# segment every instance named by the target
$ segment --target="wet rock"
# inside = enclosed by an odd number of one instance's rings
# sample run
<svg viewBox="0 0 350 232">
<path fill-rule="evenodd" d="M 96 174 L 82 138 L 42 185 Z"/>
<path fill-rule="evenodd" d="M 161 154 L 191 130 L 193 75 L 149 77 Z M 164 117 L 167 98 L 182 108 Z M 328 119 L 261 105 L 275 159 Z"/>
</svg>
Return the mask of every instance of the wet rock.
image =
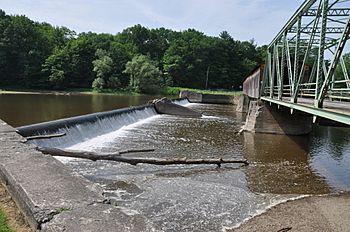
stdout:
<svg viewBox="0 0 350 232">
<path fill-rule="evenodd" d="M 144 191 L 141 189 L 135 184 L 129 182 L 123 181 L 114 181 L 116 182 L 108 183 L 105 188 L 108 190 L 124 190 L 129 193 L 138 194 L 142 193 Z"/>
</svg>

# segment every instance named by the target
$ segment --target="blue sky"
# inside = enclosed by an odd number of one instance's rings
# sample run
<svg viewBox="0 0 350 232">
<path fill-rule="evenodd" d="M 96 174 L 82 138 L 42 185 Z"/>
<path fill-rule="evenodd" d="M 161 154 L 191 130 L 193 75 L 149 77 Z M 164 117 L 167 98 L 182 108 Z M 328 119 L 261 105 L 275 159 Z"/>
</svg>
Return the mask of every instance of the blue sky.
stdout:
<svg viewBox="0 0 350 232">
<path fill-rule="evenodd" d="M 105 32 L 114 34 L 128 27 L 136 24 L 140 24 L 149 28 L 163 27 L 179 31 L 194 28 L 208 35 L 217 36 L 222 31 L 227 30 L 235 39 L 244 40 L 249 40 L 253 38 L 260 45 L 269 43 L 298 7 L 302 4 L 303 0 L 190 0 L 55 0 L 0 0 L 0 8 L 4 10 L 7 14 L 23 14 L 35 21 L 47 22 L 57 26 L 65 26 L 77 32 L 85 32 L 89 31 L 98 32 Z"/>
</svg>

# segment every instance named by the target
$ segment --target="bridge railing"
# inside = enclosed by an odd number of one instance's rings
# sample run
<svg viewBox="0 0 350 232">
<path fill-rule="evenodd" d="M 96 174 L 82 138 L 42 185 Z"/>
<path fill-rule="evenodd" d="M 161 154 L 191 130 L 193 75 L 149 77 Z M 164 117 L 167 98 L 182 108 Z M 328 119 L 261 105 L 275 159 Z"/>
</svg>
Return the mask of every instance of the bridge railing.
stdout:
<svg viewBox="0 0 350 232">
<path fill-rule="evenodd" d="M 265 97 L 296 103 L 300 97 L 313 99 L 315 107 L 322 108 L 324 99 L 350 101 L 350 79 L 348 73 L 350 66 L 350 55 L 344 57 L 343 55 L 350 32 L 350 0 L 306 0 L 268 46 L 268 50 L 266 60 L 261 95 Z"/>
</svg>

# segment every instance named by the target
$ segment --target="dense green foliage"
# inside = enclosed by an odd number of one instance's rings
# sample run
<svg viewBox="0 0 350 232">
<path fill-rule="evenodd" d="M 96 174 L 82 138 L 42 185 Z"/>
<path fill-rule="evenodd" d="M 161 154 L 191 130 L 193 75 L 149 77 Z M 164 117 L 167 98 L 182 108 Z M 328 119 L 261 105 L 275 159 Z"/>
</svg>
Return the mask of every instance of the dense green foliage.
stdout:
<svg viewBox="0 0 350 232">
<path fill-rule="evenodd" d="M 211 37 L 192 29 L 180 32 L 169 30 L 164 28 L 154 29 L 149 29 L 139 25 L 128 28 L 115 35 L 107 34 L 98 34 L 90 32 L 78 34 L 64 27 L 54 27 L 46 23 L 34 22 L 24 16 L 10 16 L 0 9 L 0 87 L 50 89 L 93 88 L 99 91 L 106 89 L 126 89 L 148 93 L 152 92 L 166 86 L 174 86 L 204 89 L 238 89 L 244 78 L 257 64 L 262 63 L 265 47 L 257 47 L 253 41 L 236 41 L 225 31 L 221 33 L 219 37 Z"/>
<path fill-rule="evenodd" d="M 130 80 L 129 87 L 134 91 L 140 93 L 156 93 L 162 87 L 163 83 L 161 77 L 161 72 L 152 61 L 149 57 L 142 55 L 136 55 L 131 61 L 127 62 L 126 66 L 125 73 L 129 74 Z"/>
<path fill-rule="evenodd" d="M 344 63 L 346 71 L 346 72 L 344 75 L 343 68 L 342 69 L 341 64 L 338 64 L 338 65 L 335 72 L 335 80 L 345 80 L 345 75 L 350 75 L 347 70 L 350 70 L 350 53 L 347 53 L 343 55 Z M 342 84 L 337 84 L 338 87 L 346 87 L 346 83 L 340 83 Z"/>
</svg>

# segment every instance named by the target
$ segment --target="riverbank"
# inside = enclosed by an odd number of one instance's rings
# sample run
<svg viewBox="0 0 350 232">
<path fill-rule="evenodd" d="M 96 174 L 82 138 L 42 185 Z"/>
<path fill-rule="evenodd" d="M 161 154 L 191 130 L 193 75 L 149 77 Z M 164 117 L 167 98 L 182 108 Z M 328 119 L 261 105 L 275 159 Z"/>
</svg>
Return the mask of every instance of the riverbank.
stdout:
<svg viewBox="0 0 350 232">
<path fill-rule="evenodd" d="M 200 93 L 204 94 L 223 95 L 234 96 L 238 96 L 243 92 L 239 91 L 233 91 L 215 90 L 208 90 L 196 89 L 177 87 L 168 87 L 165 89 L 165 93 L 168 95 L 174 95 L 179 96 L 180 92 L 182 91 L 186 91 Z"/>
<path fill-rule="evenodd" d="M 0 216 L 0 231 L 9 232 L 15 232 L 13 231 L 20 232 L 30 232 L 32 231 L 29 226 L 25 220 L 25 218 L 18 208 L 15 203 L 1 183 L 0 186 L 0 215 L 2 211 L 6 217 L 6 221 L 4 222 L 7 224 L 3 224 L 2 218 Z"/>
<path fill-rule="evenodd" d="M 124 95 L 139 96 L 143 95 L 138 93 L 125 91 L 112 91 L 114 90 L 98 92 L 91 89 L 78 89 L 58 90 L 42 90 L 22 89 L 0 89 L 0 94 L 44 94 L 63 95 L 67 95 L 80 94 L 85 95 L 83 94 L 90 95 Z"/>
<path fill-rule="evenodd" d="M 227 230 L 227 232 L 239 232 L 262 231 L 283 231 L 314 232 L 325 231 L 336 232 L 349 231 L 350 225 L 350 193 L 344 193 L 342 194 L 319 196 L 312 196 L 280 204 L 271 208 L 266 212 L 253 218 L 240 226 L 239 228 L 235 229 Z"/>
<path fill-rule="evenodd" d="M 78 94 L 101 95 L 124 95 L 139 96 L 143 95 L 143 94 L 126 90 L 112 89 L 105 89 L 101 91 L 96 91 L 92 89 L 77 89 L 55 90 L 46 90 L 24 89 L 0 89 L 0 94 L 44 94 L 65 95 Z M 222 95 L 237 96 L 242 93 L 239 91 L 222 91 L 194 89 L 178 87 L 166 87 L 163 92 L 159 93 L 155 93 L 155 95 L 164 96 L 179 96 L 180 92 L 185 90 L 193 92 L 201 93 L 206 94 L 215 94 Z"/>
</svg>

